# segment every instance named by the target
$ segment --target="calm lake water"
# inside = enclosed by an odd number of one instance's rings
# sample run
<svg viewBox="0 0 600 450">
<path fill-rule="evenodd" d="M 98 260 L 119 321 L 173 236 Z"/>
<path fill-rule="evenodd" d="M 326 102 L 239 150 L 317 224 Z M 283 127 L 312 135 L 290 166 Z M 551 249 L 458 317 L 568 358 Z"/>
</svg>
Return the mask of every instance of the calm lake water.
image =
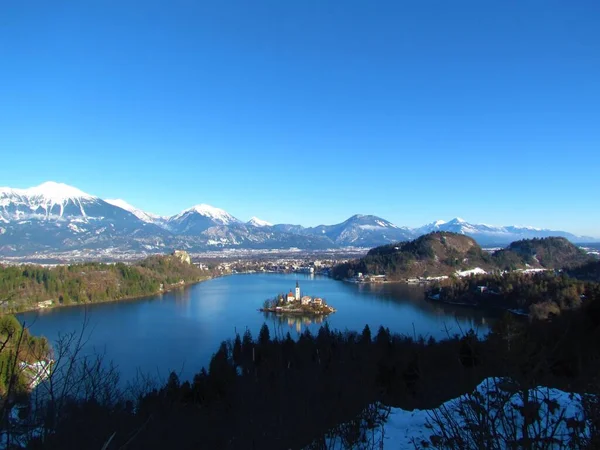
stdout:
<svg viewBox="0 0 600 450">
<path fill-rule="evenodd" d="M 264 300 L 294 288 L 298 279 L 303 294 L 322 297 L 338 311 L 324 319 L 332 329 L 361 331 L 367 323 L 374 335 L 381 324 L 396 333 L 440 338 L 473 328 L 481 334 L 487 332 L 492 317 L 477 309 L 436 304 L 423 299 L 423 287 L 402 284 L 360 285 L 345 283 L 326 278 L 294 274 L 241 274 L 219 278 L 164 294 L 135 300 L 30 312 L 17 316 L 37 335 L 44 335 L 54 342 L 62 334 L 80 330 L 87 316 L 88 322 L 86 352 L 102 352 L 118 366 L 124 380 L 132 379 L 138 371 L 166 377 L 172 369 L 181 374 L 183 378 L 190 378 L 209 362 L 210 358 L 223 340 L 234 339 L 236 331 L 241 334 L 248 328 L 256 338 L 263 323 L 269 324 L 272 335 L 284 336 L 289 331 L 294 338 L 307 327 L 315 333 L 321 325 L 304 319 L 280 319 L 257 312 Z"/>
</svg>

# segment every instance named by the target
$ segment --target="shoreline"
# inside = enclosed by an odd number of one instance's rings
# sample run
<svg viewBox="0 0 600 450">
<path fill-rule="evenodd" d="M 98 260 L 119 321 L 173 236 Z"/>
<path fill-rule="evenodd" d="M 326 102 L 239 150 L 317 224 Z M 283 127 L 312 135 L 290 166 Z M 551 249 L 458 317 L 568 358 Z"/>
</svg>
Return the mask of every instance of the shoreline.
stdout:
<svg viewBox="0 0 600 450">
<path fill-rule="evenodd" d="M 176 284 L 168 288 L 152 293 L 123 297 L 116 299 L 109 299 L 100 301 L 81 303 L 74 302 L 69 304 L 63 304 L 57 303 L 47 307 L 32 307 L 13 312 L 0 313 L 0 317 L 6 315 L 15 315 L 33 312 L 35 311 L 39 312 L 72 307 L 81 307 L 100 304 L 113 303 L 124 301 L 134 301 L 167 293 L 178 289 L 185 288 L 219 277 L 217 276 L 210 276 L 201 280 L 188 282 L 181 284 Z"/>
<path fill-rule="evenodd" d="M 405 280 L 393 280 L 371 281 L 355 281 L 347 278 L 341 279 L 331 278 L 337 281 L 340 281 L 352 284 L 363 285 L 367 285 L 390 284 L 402 284 L 418 286 L 421 285 L 426 285 L 440 280 L 423 280 L 416 282 Z"/>
<path fill-rule="evenodd" d="M 513 314 L 520 317 L 529 318 L 530 314 L 525 311 L 520 310 L 513 308 L 498 305 L 490 304 L 473 303 L 459 302 L 455 302 L 433 298 L 430 296 L 426 296 L 425 300 L 435 304 L 435 303 L 453 306 L 458 306 L 478 309 L 483 310 L 487 309 L 490 310 L 499 310 Z"/>
</svg>

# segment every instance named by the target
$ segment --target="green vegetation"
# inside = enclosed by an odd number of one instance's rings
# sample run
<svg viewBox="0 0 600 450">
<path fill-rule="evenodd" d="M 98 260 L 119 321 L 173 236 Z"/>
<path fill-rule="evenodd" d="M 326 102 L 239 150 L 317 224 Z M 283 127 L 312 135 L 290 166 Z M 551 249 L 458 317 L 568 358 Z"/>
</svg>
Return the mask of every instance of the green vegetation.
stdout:
<svg viewBox="0 0 600 450">
<path fill-rule="evenodd" d="M 383 246 L 370 250 L 366 256 L 356 261 L 352 261 L 334 267 L 333 276 L 339 279 L 353 276 L 360 272 L 364 274 L 379 275 L 386 275 L 387 280 L 398 280 L 409 277 L 450 275 L 456 271 L 477 266 L 484 268 L 494 266 L 492 257 L 483 251 L 474 239 L 467 236 L 444 232 L 438 232 L 425 235 L 411 241 Z"/>
<path fill-rule="evenodd" d="M 494 253 L 494 257 L 496 264 L 499 268 L 509 270 L 523 267 L 525 265 L 544 268 L 558 268 L 563 269 L 578 266 L 590 262 L 591 258 L 586 252 L 574 245 L 566 239 L 561 237 L 548 237 L 546 238 L 537 238 L 518 241 L 511 243 L 506 249 L 500 250 Z"/>
<path fill-rule="evenodd" d="M 544 272 L 531 274 L 515 272 L 500 274 L 490 274 L 450 279 L 437 283 L 426 292 L 426 296 L 431 297 L 443 302 L 459 303 L 513 309 L 527 313 L 537 319 L 544 319 L 558 315 L 562 312 L 579 308 L 588 298 L 595 298 L 600 296 L 600 284 L 581 281 L 571 277 L 564 273 Z"/>
<path fill-rule="evenodd" d="M 385 275 L 388 280 L 399 280 L 416 277 L 452 276 L 455 272 L 479 267 L 487 271 L 497 271 L 530 268 L 559 268 L 574 267 L 588 262 L 593 258 L 564 238 L 553 237 L 518 241 L 511 244 L 506 248 L 490 254 L 482 250 L 475 240 L 467 236 L 445 232 L 435 232 L 404 243 L 391 244 L 370 250 L 365 257 L 336 266 L 333 270 L 333 276 L 339 279 L 354 277 L 359 272 L 365 275 Z"/>
<path fill-rule="evenodd" d="M 27 391 L 29 382 L 31 379 L 26 370 L 21 370 L 20 365 L 22 362 L 31 363 L 48 358 L 51 353 L 51 348 L 46 338 L 32 336 L 27 328 L 23 328 L 17 319 L 11 315 L 0 316 L 0 397 L 3 397 L 8 390 L 17 395 L 21 394 Z"/>
<path fill-rule="evenodd" d="M 568 274 L 573 277 L 582 280 L 600 282 L 600 261 L 592 261 L 578 267 L 567 270 Z"/>
<path fill-rule="evenodd" d="M 6 313 L 16 312 L 38 307 L 38 302 L 51 300 L 53 305 L 83 304 L 115 300 L 153 294 L 180 284 L 195 282 L 208 278 L 210 274 L 174 256 L 154 256 L 130 265 L 123 263 L 110 264 L 96 263 L 86 263 L 48 268 L 34 265 L 12 266 L 0 266 L 0 298 L 5 298 L 0 311 Z"/>
</svg>

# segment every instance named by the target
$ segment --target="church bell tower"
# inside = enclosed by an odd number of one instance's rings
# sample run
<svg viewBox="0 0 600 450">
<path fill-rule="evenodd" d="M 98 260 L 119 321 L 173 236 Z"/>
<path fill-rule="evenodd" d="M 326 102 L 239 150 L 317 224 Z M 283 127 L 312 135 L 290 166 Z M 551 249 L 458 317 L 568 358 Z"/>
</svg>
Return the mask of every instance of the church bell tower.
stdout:
<svg viewBox="0 0 600 450">
<path fill-rule="evenodd" d="M 298 301 L 300 300 L 300 288 L 297 280 L 296 284 L 295 293 L 295 300 Z"/>
</svg>

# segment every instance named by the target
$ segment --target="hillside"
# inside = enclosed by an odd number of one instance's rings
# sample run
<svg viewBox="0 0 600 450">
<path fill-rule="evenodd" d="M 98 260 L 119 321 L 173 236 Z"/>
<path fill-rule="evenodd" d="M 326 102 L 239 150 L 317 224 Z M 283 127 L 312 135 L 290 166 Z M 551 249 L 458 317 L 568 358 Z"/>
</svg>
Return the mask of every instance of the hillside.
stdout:
<svg viewBox="0 0 600 450">
<path fill-rule="evenodd" d="M 576 246 L 563 237 L 548 237 L 546 238 L 536 238 L 517 241 L 510 244 L 506 249 L 500 250 L 494 253 L 494 258 L 498 267 L 501 269 L 507 270 L 525 267 L 555 269 L 572 268 L 589 262 L 593 259 L 586 252 Z"/>
<path fill-rule="evenodd" d="M 492 257 L 481 249 L 474 239 L 464 235 L 445 232 L 433 232 L 408 242 L 388 245 L 377 247 L 369 251 L 367 255 L 361 259 L 334 267 L 334 277 L 339 278 L 351 277 L 360 272 L 364 274 L 381 275 L 385 274 L 388 280 L 398 280 L 411 277 L 432 277 L 450 275 L 457 271 L 480 267 L 486 269 L 491 269 L 495 267 Z"/>
<path fill-rule="evenodd" d="M 473 238 L 461 234 L 437 231 L 420 237 L 412 241 L 382 246 L 370 250 L 365 257 L 334 267 L 334 276 L 339 279 L 353 276 L 360 272 L 366 275 L 386 275 L 387 280 L 399 280 L 414 277 L 435 277 L 454 274 L 458 271 L 470 270 L 478 267 L 487 271 L 497 271 L 536 268 L 549 269 L 558 269 L 578 267 L 594 259 L 563 237 L 555 237 L 527 239 L 511 243 L 508 247 L 490 254 L 482 250 Z"/>
<path fill-rule="evenodd" d="M 567 272 L 570 277 L 576 278 L 580 280 L 587 281 L 600 282 L 600 260 L 594 260 L 575 268 L 569 269 Z"/>
<path fill-rule="evenodd" d="M 122 263 L 111 264 L 91 263 L 76 264 L 49 268 L 36 265 L 8 266 L 0 266 L 0 313 L 16 312 L 39 307 L 38 302 L 51 301 L 51 306 L 101 302 L 154 294 L 184 283 L 196 282 L 209 277 L 209 273 L 196 267 L 177 256 L 153 256 L 130 265 Z"/>
</svg>

